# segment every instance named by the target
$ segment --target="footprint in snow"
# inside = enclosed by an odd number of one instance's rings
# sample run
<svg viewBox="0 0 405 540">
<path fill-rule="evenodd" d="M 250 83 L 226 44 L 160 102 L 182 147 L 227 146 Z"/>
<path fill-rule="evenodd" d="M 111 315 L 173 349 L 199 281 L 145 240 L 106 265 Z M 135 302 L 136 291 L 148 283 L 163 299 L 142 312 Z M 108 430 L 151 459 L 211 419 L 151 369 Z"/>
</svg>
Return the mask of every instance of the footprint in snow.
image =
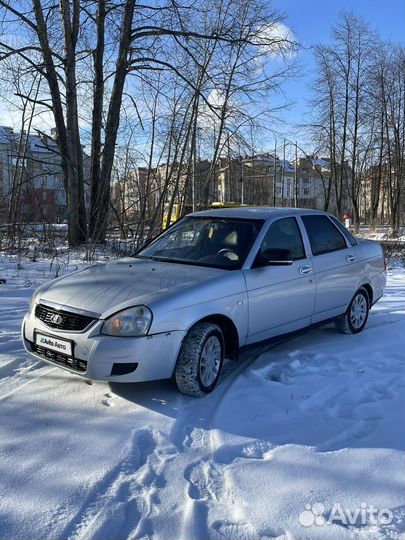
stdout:
<svg viewBox="0 0 405 540">
<path fill-rule="evenodd" d="M 103 399 L 101 403 L 106 406 L 109 407 L 113 407 L 113 401 L 112 403 L 113 394 L 109 392 L 108 392 L 104 394 L 104 395 L 106 399 Z"/>
<path fill-rule="evenodd" d="M 209 446 L 209 436 L 208 432 L 201 428 L 197 428 L 193 426 L 186 426 L 184 431 L 185 437 L 183 444 L 184 447 L 197 449 L 198 448 L 204 448 Z"/>
<path fill-rule="evenodd" d="M 239 445 L 222 445 L 214 454 L 214 458 L 217 463 L 227 465 L 237 461 L 250 460 L 264 460 L 269 457 L 269 452 L 275 448 L 272 444 L 262 440 L 255 440 L 251 442 Z"/>
<path fill-rule="evenodd" d="M 200 461 L 192 464 L 185 468 L 184 475 L 189 484 L 188 494 L 191 499 L 198 501 L 204 501 L 208 500 L 221 501 L 228 498 L 228 494 L 225 485 L 223 485 L 223 477 L 222 470 L 215 465 L 215 464 L 208 461 Z"/>
<path fill-rule="evenodd" d="M 213 538 L 231 538 L 235 540 L 251 540 L 252 538 L 263 539 L 261 540 L 278 538 L 281 536 L 272 530 L 256 530 L 254 526 L 248 521 L 243 521 L 233 522 L 225 520 L 218 520 L 211 525 L 215 532 Z"/>
</svg>

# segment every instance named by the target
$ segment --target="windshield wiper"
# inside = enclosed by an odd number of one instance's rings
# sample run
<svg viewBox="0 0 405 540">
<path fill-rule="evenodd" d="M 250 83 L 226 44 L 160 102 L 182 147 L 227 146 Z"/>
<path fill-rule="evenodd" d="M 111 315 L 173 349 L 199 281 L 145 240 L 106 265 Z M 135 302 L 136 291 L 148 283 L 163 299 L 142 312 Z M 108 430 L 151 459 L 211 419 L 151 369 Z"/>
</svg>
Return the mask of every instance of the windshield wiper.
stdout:
<svg viewBox="0 0 405 540">
<path fill-rule="evenodd" d="M 168 257 L 151 256 L 150 259 L 153 260 L 164 262 L 182 263 L 186 261 L 183 261 L 185 260 Z"/>
<path fill-rule="evenodd" d="M 133 257 L 146 259 L 161 262 L 166 262 L 176 264 L 182 264 L 210 268 L 216 268 L 225 270 L 229 270 L 236 269 L 236 267 L 230 267 L 221 265 L 209 264 L 201 262 L 197 260 L 181 259 L 164 257 L 152 256 L 147 256 L 149 257 L 137 255 Z"/>
<path fill-rule="evenodd" d="M 165 262 L 173 262 L 180 261 L 180 259 L 167 258 L 163 257 L 153 256 L 135 255 L 132 257 L 137 258 L 149 260 Z"/>
</svg>

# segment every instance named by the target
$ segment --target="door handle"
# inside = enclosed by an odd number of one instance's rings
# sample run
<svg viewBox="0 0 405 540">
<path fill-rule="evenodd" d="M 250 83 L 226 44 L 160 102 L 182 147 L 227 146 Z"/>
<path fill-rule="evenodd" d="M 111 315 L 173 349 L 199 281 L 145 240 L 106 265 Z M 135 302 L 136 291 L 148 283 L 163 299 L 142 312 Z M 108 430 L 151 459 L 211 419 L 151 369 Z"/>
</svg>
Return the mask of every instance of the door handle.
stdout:
<svg viewBox="0 0 405 540">
<path fill-rule="evenodd" d="M 308 274 L 308 273 L 312 272 L 312 267 L 309 265 L 304 265 L 299 268 L 299 273 L 302 275 Z"/>
<path fill-rule="evenodd" d="M 346 261 L 349 263 L 354 262 L 357 260 L 357 257 L 353 255 L 347 255 L 346 257 Z"/>
</svg>

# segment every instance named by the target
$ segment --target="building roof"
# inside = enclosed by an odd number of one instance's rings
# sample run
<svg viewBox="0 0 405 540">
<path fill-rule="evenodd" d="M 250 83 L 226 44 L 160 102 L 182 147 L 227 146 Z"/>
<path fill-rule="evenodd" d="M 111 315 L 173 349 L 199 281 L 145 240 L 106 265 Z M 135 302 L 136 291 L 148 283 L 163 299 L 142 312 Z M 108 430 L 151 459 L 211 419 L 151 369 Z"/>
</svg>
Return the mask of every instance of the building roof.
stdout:
<svg viewBox="0 0 405 540">
<path fill-rule="evenodd" d="M 188 216 L 200 216 L 236 218 L 257 219 L 267 219 L 281 217 L 286 217 L 291 215 L 312 214 L 317 214 L 326 215 L 327 213 L 322 211 L 311 209 L 268 207 L 263 206 L 261 207 L 246 207 L 234 208 L 210 209 L 190 214 Z"/>
<path fill-rule="evenodd" d="M 9 144 L 14 141 L 14 136 L 13 129 L 10 127 L 4 126 L 0 126 L 0 144 Z"/>
<path fill-rule="evenodd" d="M 330 162 L 329 162 L 324 159 L 320 158 L 321 159 L 316 159 L 312 160 L 313 164 L 320 167 L 324 169 L 330 170 L 331 169 L 331 165 Z"/>
<path fill-rule="evenodd" d="M 56 141 L 49 136 L 43 139 L 37 134 L 29 134 L 24 136 L 28 141 L 29 148 L 31 152 L 48 153 L 56 154 L 58 147 Z M 17 130 L 16 132 L 10 127 L 4 126 L 0 126 L 0 144 L 10 145 L 10 144 L 14 145 L 18 144 L 21 134 Z"/>
<path fill-rule="evenodd" d="M 31 151 L 34 152 L 48 153 L 49 152 L 53 154 L 57 151 L 57 145 L 56 141 L 49 137 L 47 137 L 46 143 L 37 135 L 29 134 L 28 139 Z"/>
</svg>

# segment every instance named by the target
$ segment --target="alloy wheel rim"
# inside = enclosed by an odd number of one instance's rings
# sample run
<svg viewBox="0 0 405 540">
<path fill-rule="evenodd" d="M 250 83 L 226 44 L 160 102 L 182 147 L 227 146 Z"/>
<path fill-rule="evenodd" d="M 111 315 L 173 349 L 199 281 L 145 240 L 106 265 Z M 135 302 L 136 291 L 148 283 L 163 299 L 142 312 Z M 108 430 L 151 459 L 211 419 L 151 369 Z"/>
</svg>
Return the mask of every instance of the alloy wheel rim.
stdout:
<svg viewBox="0 0 405 540">
<path fill-rule="evenodd" d="M 350 315 L 350 320 L 352 325 L 355 329 L 359 329 L 364 323 L 366 319 L 367 313 L 367 300 L 363 294 L 358 294 L 354 299 L 351 306 Z"/>
<path fill-rule="evenodd" d="M 205 343 L 200 358 L 199 373 L 202 384 L 206 387 L 210 386 L 214 383 L 220 369 L 221 357 L 221 344 L 219 338 L 216 336 L 210 336 Z"/>
</svg>

